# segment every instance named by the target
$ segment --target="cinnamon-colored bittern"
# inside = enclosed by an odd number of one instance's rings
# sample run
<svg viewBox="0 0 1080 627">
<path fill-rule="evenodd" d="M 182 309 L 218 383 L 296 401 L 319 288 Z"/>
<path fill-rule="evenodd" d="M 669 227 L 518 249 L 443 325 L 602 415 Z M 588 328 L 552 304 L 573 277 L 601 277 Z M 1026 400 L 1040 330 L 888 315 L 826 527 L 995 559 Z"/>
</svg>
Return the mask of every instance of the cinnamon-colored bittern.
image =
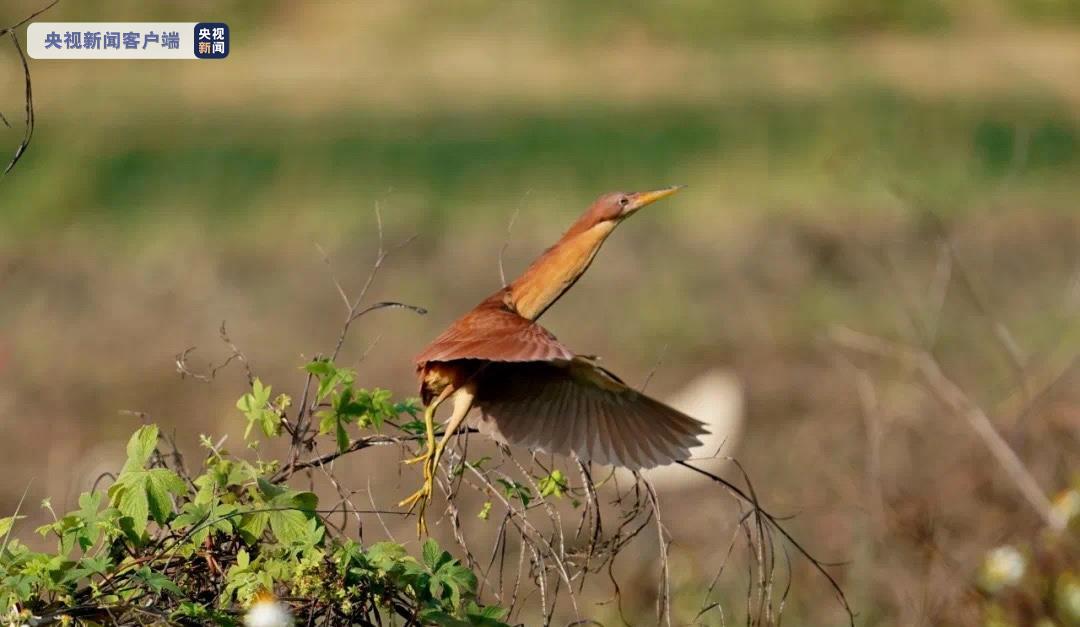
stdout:
<svg viewBox="0 0 1080 627">
<path fill-rule="evenodd" d="M 412 507 L 419 503 L 419 533 L 425 532 L 424 511 L 432 493 L 432 483 L 446 444 L 474 407 L 480 411 L 475 426 L 499 442 L 526 446 L 533 450 L 566 455 L 573 453 L 578 459 L 639 470 L 685 459 L 705 431 L 702 423 L 637 391 L 587 357 L 575 354 L 535 321 L 582 276 L 609 235 L 621 222 L 641 208 L 676 192 L 679 186 L 645 192 L 605 194 L 595 201 L 558 241 L 531 264 L 519 278 L 498 291 L 456 321 L 421 353 L 416 361 L 425 413 L 427 451 L 408 463 L 424 461 L 424 481 L 420 489 L 399 504 Z M 433 417 L 440 404 L 452 398 L 454 409 L 437 444 Z"/>
</svg>

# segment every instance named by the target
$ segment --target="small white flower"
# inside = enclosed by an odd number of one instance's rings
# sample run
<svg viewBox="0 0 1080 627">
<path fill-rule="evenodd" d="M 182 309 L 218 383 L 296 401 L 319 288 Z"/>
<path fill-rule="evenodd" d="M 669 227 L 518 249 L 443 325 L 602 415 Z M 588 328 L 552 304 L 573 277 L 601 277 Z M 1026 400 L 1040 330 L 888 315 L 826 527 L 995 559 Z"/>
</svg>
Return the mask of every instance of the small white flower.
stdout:
<svg viewBox="0 0 1080 627">
<path fill-rule="evenodd" d="M 288 609 L 271 596 L 259 598 L 250 608 L 244 618 L 245 627 L 292 627 L 293 619 Z"/>
<path fill-rule="evenodd" d="M 1014 547 L 1006 545 L 991 550 L 987 555 L 984 562 L 981 575 L 981 584 L 990 592 L 995 592 L 1007 587 L 1015 585 L 1021 580 L 1026 570 L 1026 560 L 1022 553 Z"/>
</svg>

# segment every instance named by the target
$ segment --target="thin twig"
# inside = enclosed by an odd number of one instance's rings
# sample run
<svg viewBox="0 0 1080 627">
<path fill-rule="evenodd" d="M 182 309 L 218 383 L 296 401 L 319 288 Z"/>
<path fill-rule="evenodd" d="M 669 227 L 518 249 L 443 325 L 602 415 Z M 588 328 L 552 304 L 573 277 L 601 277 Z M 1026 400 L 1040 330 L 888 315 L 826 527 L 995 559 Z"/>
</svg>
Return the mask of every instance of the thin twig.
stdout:
<svg viewBox="0 0 1080 627">
<path fill-rule="evenodd" d="M 513 228 L 520 213 L 521 207 L 521 203 L 519 203 L 511 217 L 506 230 L 506 237 L 500 249 L 498 257 L 498 267 L 501 285 L 505 288 L 507 284 L 504 268 L 504 259 L 505 253 L 509 246 Z M 531 194 L 531 190 L 527 190 L 522 198 L 522 202 Z"/>
<path fill-rule="evenodd" d="M 0 36 L 7 35 L 10 39 L 16 51 L 23 69 L 24 81 L 24 131 L 23 136 L 12 157 L 2 173 L 6 176 L 11 171 L 29 147 L 34 133 L 36 120 L 33 102 L 33 93 L 31 76 L 27 57 L 15 31 L 55 6 L 60 0 L 54 0 L 49 4 L 12 26 L 0 29 Z M 5 117 L 3 121 L 4 125 L 11 128 Z"/>
<path fill-rule="evenodd" d="M 1066 521 L 1060 513 L 1054 510 L 1048 498 L 1023 462 L 998 432 L 987 415 L 962 389 L 946 376 L 934 358 L 921 350 L 841 327 L 836 327 L 830 334 L 833 341 L 843 347 L 876 356 L 902 360 L 915 365 L 930 391 L 957 416 L 965 419 L 986 446 L 1018 490 L 1047 525 L 1056 530 L 1063 529 Z"/>
<path fill-rule="evenodd" d="M 653 517 L 657 528 L 658 544 L 660 552 L 660 579 L 657 600 L 657 622 L 671 627 L 671 598 L 670 575 L 668 553 L 668 546 L 670 541 L 666 534 L 666 529 L 661 518 L 659 501 L 654 488 L 650 481 L 639 474 L 639 479 L 645 486 L 653 512 Z"/>
<path fill-rule="evenodd" d="M 824 577 L 848 616 L 850 626 L 855 627 L 854 614 L 842 589 L 838 582 L 825 568 L 831 564 L 823 562 L 815 557 L 806 549 L 779 523 L 779 519 L 762 508 L 758 503 L 756 498 L 745 492 L 737 486 L 719 476 L 683 461 L 677 461 L 676 463 L 708 478 L 713 481 L 722 485 L 731 493 L 753 508 L 757 515 L 763 517 L 770 527 L 780 533 L 789 544 L 810 563 L 814 570 Z"/>
<path fill-rule="evenodd" d="M 340 353 L 352 323 L 366 313 L 382 307 L 391 306 L 405 307 L 421 315 L 428 313 L 424 308 L 397 303 L 377 304 L 363 310 L 360 307 L 387 257 L 394 252 L 406 246 L 415 239 L 416 235 L 411 236 L 387 251 L 384 246 L 384 234 L 380 208 L 376 203 L 375 212 L 378 235 L 378 249 L 376 258 L 363 285 L 355 299 L 350 299 L 335 278 L 335 283 L 347 309 L 347 314 L 334 349 L 331 354 L 330 361 L 335 361 Z"/>
</svg>

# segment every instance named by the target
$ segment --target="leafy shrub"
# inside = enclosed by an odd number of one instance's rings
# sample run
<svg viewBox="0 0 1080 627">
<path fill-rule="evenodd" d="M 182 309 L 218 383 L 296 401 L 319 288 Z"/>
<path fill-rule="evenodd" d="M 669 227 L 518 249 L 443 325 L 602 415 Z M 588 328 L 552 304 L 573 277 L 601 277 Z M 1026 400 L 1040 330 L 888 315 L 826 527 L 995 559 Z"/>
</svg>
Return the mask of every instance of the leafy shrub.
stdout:
<svg viewBox="0 0 1080 627">
<path fill-rule="evenodd" d="M 401 544 L 385 542 L 364 546 L 327 527 L 315 493 L 289 488 L 286 480 L 303 465 L 262 459 L 253 462 L 225 451 L 203 435 L 206 457 L 197 475 L 189 474 L 154 424 L 141 426 L 128 441 L 126 462 L 107 491 L 94 489 L 79 496 L 78 508 L 37 529 L 43 537 L 56 539 L 56 551 L 35 552 L 11 535 L 21 515 L 0 519 L 0 602 L 4 624 L 96 623 L 121 624 L 239 624 L 245 610 L 262 597 L 272 595 L 291 606 L 293 614 L 317 624 L 414 624 L 499 626 L 504 610 L 479 604 L 476 575 L 430 539 L 423 544 L 420 557 L 411 556 Z M 316 437 L 331 437 L 340 455 L 359 443 L 350 439 L 350 429 L 378 429 L 389 421 L 408 432 L 415 428 L 414 403 L 394 403 L 387 391 L 356 388 L 355 373 L 320 359 L 305 366 L 315 381 L 314 425 L 308 434 L 302 410 L 291 425 L 285 414 L 293 401 L 284 393 L 273 398 L 271 387 L 257 379 L 236 404 L 249 423 L 245 437 L 250 448 L 259 444 L 249 439 L 254 431 L 270 438 L 289 438 L 294 447 Z"/>
</svg>

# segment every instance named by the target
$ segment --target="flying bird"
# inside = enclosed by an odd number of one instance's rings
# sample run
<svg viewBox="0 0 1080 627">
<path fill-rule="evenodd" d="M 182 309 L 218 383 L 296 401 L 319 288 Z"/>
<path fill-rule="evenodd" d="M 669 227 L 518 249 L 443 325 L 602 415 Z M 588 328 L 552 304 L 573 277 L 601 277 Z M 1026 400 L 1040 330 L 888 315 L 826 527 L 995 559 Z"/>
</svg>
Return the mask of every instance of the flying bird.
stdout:
<svg viewBox="0 0 1080 627">
<path fill-rule="evenodd" d="M 426 452 L 406 463 L 423 462 L 424 480 L 420 488 L 398 506 L 420 507 L 418 527 L 421 534 L 425 533 L 424 511 L 431 498 L 434 476 L 447 443 L 474 407 L 480 411 L 471 424 L 500 443 L 524 446 L 536 451 L 575 456 L 580 460 L 638 470 L 685 460 L 705 432 L 703 423 L 635 390 L 590 357 L 576 354 L 535 321 L 586 272 L 604 242 L 620 223 L 643 207 L 674 194 L 680 186 L 644 192 L 606 194 L 597 199 L 551 248 L 547 249 L 516 280 L 494 293 L 451 325 L 416 358 L 427 440 Z M 438 406 L 449 400 L 454 408 L 440 439 L 436 442 L 434 418 Z"/>
</svg>

